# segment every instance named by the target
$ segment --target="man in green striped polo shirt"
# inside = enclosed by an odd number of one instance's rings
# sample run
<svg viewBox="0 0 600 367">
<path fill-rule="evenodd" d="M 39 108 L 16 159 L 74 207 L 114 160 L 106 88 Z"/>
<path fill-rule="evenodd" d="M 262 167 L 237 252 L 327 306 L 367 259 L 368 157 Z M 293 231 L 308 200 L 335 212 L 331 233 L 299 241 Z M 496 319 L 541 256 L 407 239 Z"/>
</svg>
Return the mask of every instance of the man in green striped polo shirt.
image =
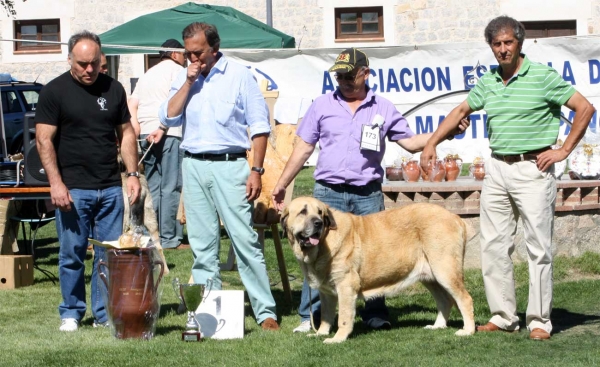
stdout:
<svg viewBox="0 0 600 367">
<path fill-rule="evenodd" d="M 526 31 L 521 23 L 507 16 L 500 16 L 489 23 L 483 33 L 500 66 L 486 73 L 480 80 L 464 102 L 452 110 L 429 140 L 421 156 L 421 164 L 424 168 L 429 161 L 436 158 L 435 148 L 458 124 L 460 119 L 482 108 L 487 112 L 488 133 L 492 156 L 486 163 L 486 172 L 480 199 L 480 228 L 482 269 L 486 294 L 492 317 L 488 323 L 476 329 L 481 332 L 504 331 L 517 331 L 519 327 L 516 305 L 512 255 L 518 218 L 522 218 L 529 261 L 530 277 L 529 300 L 525 317 L 530 339 L 538 340 L 549 339 L 552 329 L 550 318 L 552 303 L 552 255 L 551 248 L 556 192 L 554 164 L 567 158 L 582 137 L 595 110 L 588 100 L 562 79 L 554 69 L 529 60 L 521 51 Z M 555 150 L 550 149 L 558 137 L 560 112 L 562 104 L 576 112 L 571 131 L 562 147 Z"/>
</svg>

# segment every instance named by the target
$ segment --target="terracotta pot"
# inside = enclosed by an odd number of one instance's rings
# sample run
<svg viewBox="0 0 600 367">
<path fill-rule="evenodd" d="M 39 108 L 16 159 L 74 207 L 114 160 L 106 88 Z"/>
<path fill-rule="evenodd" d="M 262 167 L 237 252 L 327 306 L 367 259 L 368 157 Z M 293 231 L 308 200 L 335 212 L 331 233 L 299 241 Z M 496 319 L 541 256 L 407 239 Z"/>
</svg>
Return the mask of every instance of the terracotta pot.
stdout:
<svg viewBox="0 0 600 367">
<path fill-rule="evenodd" d="M 418 182 L 421 171 L 419 164 L 419 162 L 415 160 L 411 160 L 413 161 L 404 162 L 402 166 L 402 170 L 403 176 L 405 181 L 410 182 Z"/>
<path fill-rule="evenodd" d="M 141 248 L 136 250 L 106 250 L 107 260 L 98 262 L 98 270 L 99 276 L 105 284 L 108 290 L 107 309 L 110 323 L 113 327 L 115 337 L 122 339 L 132 338 L 149 339 L 153 337 L 156 323 L 159 313 L 159 303 L 157 290 L 163 275 L 164 265 L 162 261 L 152 259 L 152 248 Z M 160 271 L 156 280 L 154 273 L 155 266 L 160 266 Z M 106 272 L 103 268 L 108 268 L 108 278 Z"/>
<path fill-rule="evenodd" d="M 484 163 L 474 163 L 469 167 L 469 171 L 471 175 L 475 180 L 479 181 L 483 180 L 485 176 L 485 172 Z"/>
<path fill-rule="evenodd" d="M 461 172 L 462 164 L 462 158 L 452 156 L 448 155 L 444 160 L 444 165 L 446 172 L 445 181 L 455 181 Z"/>
<path fill-rule="evenodd" d="M 444 178 L 446 174 L 446 172 L 444 164 L 442 160 L 437 160 L 434 165 L 432 162 L 429 162 L 427 173 L 427 175 L 426 175 L 431 182 L 441 182 Z M 426 180 L 425 177 L 424 180 Z"/>
<path fill-rule="evenodd" d="M 386 167 L 386 174 L 387 180 L 392 181 L 399 181 L 403 180 L 402 171 L 402 167 L 395 167 L 391 166 L 393 167 Z"/>
</svg>

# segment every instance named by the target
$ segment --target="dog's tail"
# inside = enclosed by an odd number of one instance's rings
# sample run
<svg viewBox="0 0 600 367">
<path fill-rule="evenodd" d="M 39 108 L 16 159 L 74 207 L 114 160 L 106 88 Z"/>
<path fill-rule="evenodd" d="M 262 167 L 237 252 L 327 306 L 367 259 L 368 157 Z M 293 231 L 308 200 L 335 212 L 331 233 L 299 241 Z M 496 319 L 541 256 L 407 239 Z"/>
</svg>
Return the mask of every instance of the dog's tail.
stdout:
<svg viewBox="0 0 600 367">
<path fill-rule="evenodd" d="M 463 257 L 465 254 L 468 242 L 474 238 L 477 234 L 477 232 L 470 223 L 461 218 L 462 226 L 463 244 Z"/>
</svg>

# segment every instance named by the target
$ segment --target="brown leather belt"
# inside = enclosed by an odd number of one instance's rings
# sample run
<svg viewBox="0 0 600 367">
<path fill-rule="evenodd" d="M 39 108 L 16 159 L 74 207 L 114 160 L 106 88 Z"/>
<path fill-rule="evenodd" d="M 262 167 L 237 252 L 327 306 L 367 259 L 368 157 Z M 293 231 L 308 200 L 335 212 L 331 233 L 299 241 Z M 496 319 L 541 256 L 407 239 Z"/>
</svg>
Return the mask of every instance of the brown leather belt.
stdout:
<svg viewBox="0 0 600 367">
<path fill-rule="evenodd" d="M 552 148 L 548 146 L 548 147 L 543 148 L 536 150 L 527 152 L 522 154 L 514 155 L 504 155 L 492 154 L 492 157 L 507 163 L 512 163 L 531 160 L 536 160 L 538 155 L 543 152 Z"/>
</svg>

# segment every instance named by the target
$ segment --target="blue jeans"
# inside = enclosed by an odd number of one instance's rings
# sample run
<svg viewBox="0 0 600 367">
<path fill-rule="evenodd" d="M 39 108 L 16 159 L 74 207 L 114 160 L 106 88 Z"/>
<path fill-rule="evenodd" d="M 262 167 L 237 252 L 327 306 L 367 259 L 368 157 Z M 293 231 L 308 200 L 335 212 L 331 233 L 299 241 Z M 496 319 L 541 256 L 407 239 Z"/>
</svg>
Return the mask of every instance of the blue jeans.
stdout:
<svg viewBox="0 0 600 367">
<path fill-rule="evenodd" d="M 183 226 L 176 218 L 179 205 L 182 185 L 182 180 L 181 165 L 183 157 L 183 152 L 179 149 L 181 138 L 170 136 L 164 136 L 158 144 L 154 144 L 144 159 L 144 169 L 150 193 L 152 197 L 153 206 L 157 216 L 159 229 L 160 243 L 163 248 L 175 248 L 179 245 L 183 236 Z M 143 150 L 148 149 L 150 144 L 144 139 L 141 144 Z M 139 136 L 143 139 L 147 138 L 147 134 Z"/>
<path fill-rule="evenodd" d="M 71 211 L 65 212 L 56 209 L 56 227 L 60 245 L 59 256 L 59 274 L 62 302 L 58 308 L 61 319 L 73 318 L 79 321 L 83 319 L 86 311 L 85 268 L 84 262 L 88 244 L 88 238 L 93 238 L 99 241 L 116 241 L 122 233 L 124 204 L 122 189 L 119 185 L 105 189 L 97 190 L 69 189 L 73 201 Z M 103 283 L 98 281 L 97 265 L 100 258 L 104 258 L 104 247 L 94 246 L 94 255 L 91 282 L 91 310 L 96 322 L 103 323 L 107 321 L 107 315 L 101 291 L 106 293 L 106 288 Z"/>
<path fill-rule="evenodd" d="M 314 187 L 313 196 L 328 205 L 334 209 L 358 215 L 364 215 L 379 212 L 385 210 L 383 195 L 381 188 L 381 183 L 373 181 L 364 186 L 354 186 L 342 184 L 329 184 L 323 181 L 317 181 Z M 310 305 L 312 304 L 313 315 L 316 323 L 320 318 L 320 302 L 318 290 L 311 288 L 310 298 L 308 282 L 304 279 L 300 306 L 298 311 L 302 321 L 310 320 Z M 365 308 L 360 313 L 363 320 L 365 322 L 374 317 L 376 317 L 387 320 L 388 316 L 388 311 L 385 305 L 385 297 L 380 297 L 365 302 Z"/>
</svg>

